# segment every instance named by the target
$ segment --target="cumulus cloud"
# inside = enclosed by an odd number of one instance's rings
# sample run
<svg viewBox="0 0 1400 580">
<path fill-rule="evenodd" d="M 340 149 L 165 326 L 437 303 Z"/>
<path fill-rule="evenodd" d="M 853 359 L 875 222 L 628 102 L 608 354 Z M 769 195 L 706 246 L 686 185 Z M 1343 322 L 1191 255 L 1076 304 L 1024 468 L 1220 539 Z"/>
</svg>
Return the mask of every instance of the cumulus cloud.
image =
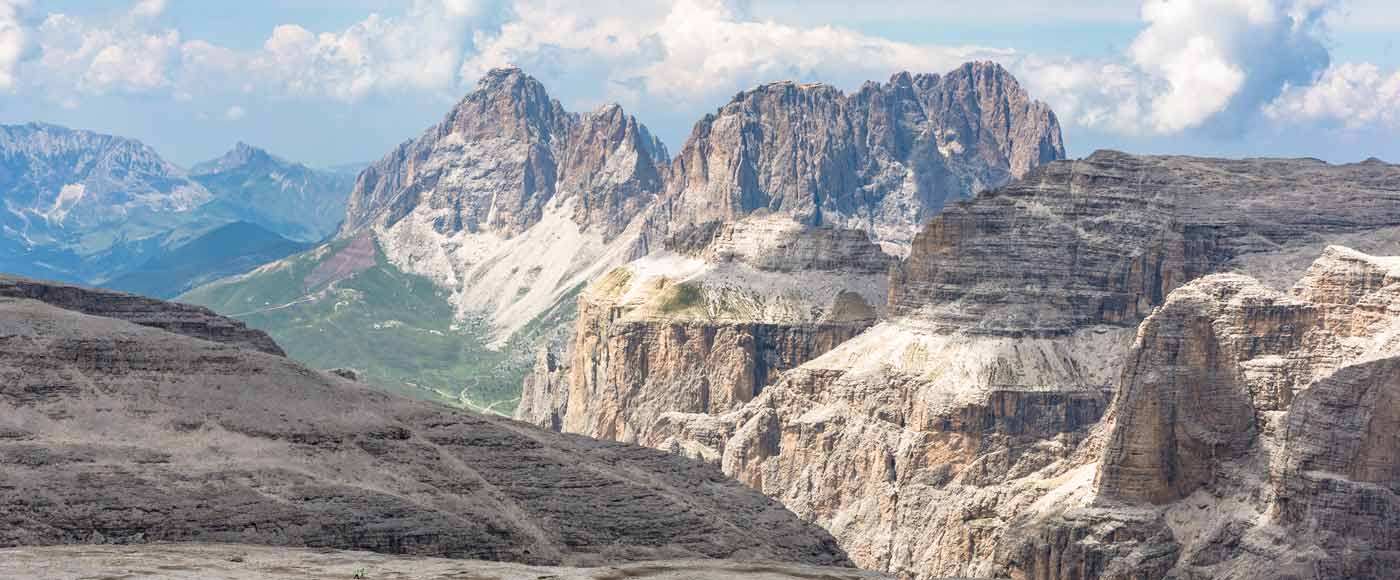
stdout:
<svg viewBox="0 0 1400 580">
<path fill-rule="evenodd" d="M 1329 65 L 1329 56 L 1324 44 L 1326 15 L 1338 4 L 1332 0 L 1146 0 L 1142 6 L 1142 19 L 1147 25 L 1123 56 L 1046 62 L 1031 56 L 1018 61 L 1014 67 L 1036 94 L 1046 100 L 1071 124 L 1126 134 L 1173 134 L 1203 128 L 1217 134 L 1237 134 L 1258 118 L 1262 108 L 1280 95 L 1287 86 L 1306 85 Z"/>
<path fill-rule="evenodd" d="M 11 91 L 15 85 L 17 64 L 29 44 L 29 34 L 21 20 L 21 12 L 28 7 L 29 0 L 0 0 L 0 91 Z"/>
<path fill-rule="evenodd" d="M 110 92 L 144 93 L 167 90 L 173 84 L 168 69 L 178 53 L 180 34 L 173 29 L 150 31 L 131 26 L 127 21 L 108 27 L 93 27 L 63 14 L 50 14 L 39 27 L 38 34 L 41 66 L 35 71 L 36 81 L 57 92 L 69 90 L 98 94 Z"/>
<path fill-rule="evenodd" d="M 501 3 L 482 0 L 418 0 L 400 17 L 384 17 L 374 14 L 343 31 L 314 33 L 298 25 L 289 24 L 276 27 L 264 43 L 262 52 L 253 56 L 248 65 L 251 72 L 270 81 L 289 96 L 324 96 L 343 101 L 353 101 L 374 90 L 443 90 L 456 88 L 459 68 L 472 25 L 493 18 L 501 8 Z"/>
<path fill-rule="evenodd" d="M 160 15 L 166 8 L 166 0 L 139 0 L 131 10 L 130 15 L 135 18 L 148 18 Z"/>
<path fill-rule="evenodd" d="M 237 121 L 242 119 L 246 116 L 246 112 L 244 108 L 238 105 L 233 105 L 226 109 L 223 114 L 223 118 L 227 121 Z"/>
<path fill-rule="evenodd" d="M 589 5 L 553 0 L 523 0 L 513 8 L 516 19 L 495 32 L 476 35 L 477 54 L 463 64 L 463 78 L 475 78 L 491 68 L 512 63 L 531 69 L 559 69 L 600 68 L 606 75 L 615 94 L 641 90 L 653 96 L 676 101 L 709 100 L 755 83 L 787 78 L 806 79 L 814 78 L 847 85 L 899 70 L 943 71 L 969 59 L 1011 56 L 1010 51 L 976 47 L 952 47 L 898 42 L 832 26 L 803 27 L 747 18 L 741 6 L 716 0 L 678 0 L 668 5 L 629 2 L 604 13 Z"/>
<path fill-rule="evenodd" d="M 1309 122 L 1352 130 L 1371 129 L 1400 129 L 1400 71 L 1384 74 L 1376 65 L 1365 63 L 1344 63 L 1332 66 L 1314 82 L 1308 85 L 1287 87 L 1280 97 L 1265 108 L 1265 115 L 1276 121 L 1290 123 Z"/>
<path fill-rule="evenodd" d="M 561 0 L 412 0 L 399 15 L 372 14 L 341 30 L 315 31 L 293 22 L 274 27 L 257 48 L 235 50 L 158 26 L 168 0 L 132 0 L 124 15 L 112 22 L 90 23 L 52 13 L 39 26 L 26 28 L 21 12 L 33 0 L 0 0 L 0 91 L 14 89 L 28 77 L 55 102 L 70 102 L 81 93 L 163 93 L 182 101 L 233 94 L 353 102 L 375 93 L 413 92 L 456 96 L 490 68 L 517 64 L 544 78 L 563 77 L 574 107 L 606 99 L 680 110 L 714 102 L 753 84 L 781 79 L 820 80 L 848 88 L 902 70 L 940 72 L 972 59 L 994 59 L 1008 65 L 1035 96 L 1051 104 L 1066 125 L 1130 135 L 1173 135 L 1196 130 L 1231 136 L 1261 118 L 1275 122 L 1315 122 L 1341 126 L 1395 122 L 1398 79 L 1369 64 L 1329 64 L 1326 25 L 1346 12 L 1341 0 L 1143 0 L 1137 13 L 1144 27 L 1124 52 L 1091 58 L 1048 58 L 995 48 L 897 41 L 826 23 L 833 9 L 844 15 L 834 21 L 859 20 L 859 11 L 845 4 L 778 1 L 777 6 L 809 6 L 814 15 L 770 10 L 743 0 L 622 0 L 602 4 Z M 1098 5 L 1091 0 L 1037 2 L 1021 8 L 1030 17 L 1075 5 L 1086 10 Z M 1131 17 L 1133 10 L 1115 6 L 1113 19 Z M 976 1 L 958 2 L 961 11 L 976 13 Z"/>
<path fill-rule="evenodd" d="M 1279 94 L 1286 84 L 1307 82 L 1328 65 L 1328 53 L 1322 42 L 1322 17 L 1333 2 L 1322 0 L 1148 0 L 1141 11 L 1148 26 L 1134 41 L 1130 50 L 1132 61 L 1146 73 L 1165 82 L 1165 89 L 1152 97 L 1151 128 L 1165 134 L 1196 127 L 1226 112 L 1223 122 L 1237 125 Z"/>
</svg>

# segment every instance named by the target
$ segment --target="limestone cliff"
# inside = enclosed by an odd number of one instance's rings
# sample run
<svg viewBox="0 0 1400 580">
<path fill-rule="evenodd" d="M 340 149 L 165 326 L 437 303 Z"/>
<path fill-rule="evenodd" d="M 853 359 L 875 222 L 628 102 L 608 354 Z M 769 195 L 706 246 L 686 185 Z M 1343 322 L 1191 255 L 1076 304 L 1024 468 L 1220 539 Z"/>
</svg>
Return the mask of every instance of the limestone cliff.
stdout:
<svg viewBox="0 0 1400 580">
<path fill-rule="evenodd" d="M 852 95 L 821 84 L 773 83 L 740 93 L 716 113 L 700 121 L 669 170 L 665 194 L 644 219 L 651 255 L 628 266 L 625 272 L 594 282 L 580 300 L 575 342 L 568 348 L 545 353 L 527 385 L 517 417 L 539 424 L 600 436 L 709 453 L 653 427 L 664 412 L 722 412 L 749 400 L 784 371 L 824 353 L 870 325 L 884 311 L 889 255 L 905 252 L 915 229 L 949 203 L 1064 156 L 1058 125 L 1050 109 L 1030 98 L 1004 69 L 991 63 L 969 63 L 943 76 L 896 74 L 887 84 L 868 83 Z"/>
<path fill-rule="evenodd" d="M 1400 422 L 1400 291 L 1400 259 L 1374 257 L 1332 246 L 1287 295 L 1238 275 L 1213 275 L 1176 290 L 1141 326 L 1109 417 L 1098 434 L 1104 447 L 1091 466 L 1096 476 L 1050 492 L 1032 516 L 1016 522 L 1002 554 L 1014 577 L 1032 579 L 1162 577 L 1389 578 L 1394 576 L 1400 508 L 1397 427 Z"/>
<path fill-rule="evenodd" d="M 836 346 L 872 324 L 883 308 L 884 282 L 893 260 L 861 232 L 823 228 L 811 229 L 785 215 L 772 214 L 723 225 L 695 256 L 664 250 L 617 269 L 588 287 L 580 297 L 573 355 L 563 373 L 554 354 L 545 352 L 527 386 L 517 417 L 542 425 L 603 438 L 654 444 L 653 424 L 661 413 L 676 411 L 707 413 L 728 411 L 750 400 L 783 372 Z"/>
<path fill-rule="evenodd" d="M 1002 184 L 1046 162 L 1065 157 L 1058 122 L 1047 106 L 1032 99 L 1006 70 L 992 62 L 969 63 L 945 75 L 897 73 L 885 84 L 869 82 L 850 95 L 824 84 L 772 83 L 739 93 L 726 105 L 700 121 L 673 164 L 667 187 L 673 229 L 683 225 L 735 220 L 759 209 L 788 213 L 804 223 L 867 231 L 877 241 L 905 246 L 920 226 L 950 202 Z"/>
<path fill-rule="evenodd" d="M 683 407 L 659 414 L 648 408 L 652 434 L 636 440 L 715 461 L 730 474 L 832 531 L 857 564 L 911 578 L 963 575 L 1031 574 L 1044 560 L 1005 557 L 1011 546 L 1023 546 L 1021 525 L 1043 520 L 1090 493 L 1094 480 L 1151 481 L 1133 502 L 1164 501 L 1212 484 L 1215 476 L 1196 459 L 1238 453 L 1248 448 L 1249 434 L 1272 428 L 1246 409 L 1289 404 L 1295 389 L 1317 378 L 1266 356 L 1248 368 L 1261 377 L 1245 399 L 1210 385 L 1244 385 L 1244 378 L 1222 378 L 1221 370 L 1187 368 L 1143 375 L 1188 389 L 1175 398 L 1200 417 L 1122 427 L 1135 438 L 1182 428 L 1170 458 L 1136 457 L 1129 443 L 1113 444 L 1111 402 L 1121 401 L 1137 361 L 1158 358 L 1171 370 L 1181 352 L 1197 353 L 1204 361 L 1226 359 L 1237 349 L 1286 350 L 1289 338 L 1270 338 L 1267 345 L 1183 342 L 1178 350 L 1134 350 L 1139 323 L 1190 281 L 1218 272 L 1242 272 L 1264 280 L 1264 287 L 1285 288 L 1299 278 L 1328 243 L 1355 244 L 1370 252 L 1400 253 L 1400 168 L 1382 164 L 1331 165 L 1313 160 L 1234 160 L 1134 156 L 1102 151 L 1084 160 L 1051 163 L 1002 188 L 951 206 L 924 228 L 890 276 L 886 317 L 849 341 L 788 371 L 748 402 L 720 414 Z M 630 382 L 616 378 L 596 383 L 577 379 L 570 384 L 569 415 L 597 383 L 627 394 L 613 408 L 631 410 Z M 1097 475 L 1099 456 L 1112 451 L 1135 458 L 1119 465 L 1120 476 Z M 1152 579 L 1151 551 L 1121 560 Z M 1124 528 L 1123 540 L 1158 537 L 1161 529 Z M 601 349 L 592 362 L 620 355 L 621 350 Z M 1087 572 L 1105 560 L 1067 563 Z M 1092 539 L 1110 547 L 1112 527 Z M 631 368 L 648 368 L 656 356 L 632 361 Z M 1268 325 L 1252 321 L 1246 330 L 1263 333 Z M 1072 540 L 1083 528 L 1059 527 Z M 1157 470 L 1164 464 L 1173 476 L 1165 481 Z"/>
</svg>

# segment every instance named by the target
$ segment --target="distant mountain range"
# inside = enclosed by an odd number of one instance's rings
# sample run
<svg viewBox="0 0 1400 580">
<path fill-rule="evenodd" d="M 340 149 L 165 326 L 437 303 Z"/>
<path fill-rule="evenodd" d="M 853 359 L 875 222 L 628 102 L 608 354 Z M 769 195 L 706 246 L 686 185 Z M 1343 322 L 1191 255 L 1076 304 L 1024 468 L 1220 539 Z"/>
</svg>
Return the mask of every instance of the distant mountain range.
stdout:
<svg viewBox="0 0 1400 580">
<path fill-rule="evenodd" d="M 340 221 L 353 177 L 343 173 L 317 170 L 278 158 L 241 142 L 224 157 L 185 170 L 161 158 L 152 148 L 136 140 L 45 124 L 0 126 L 0 261 L 0 272 L 97 285 L 118 284 L 158 296 L 172 296 L 216 274 L 227 275 L 233 263 L 252 268 L 251 259 L 274 259 L 299 249 L 332 233 Z M 214 264 L 202 270 L 176 260 L 205 254 L 214 234 L 224 255 L 248 256 L 244 260 Z M 232 231 L 222 228 L 237 221 L 245 224 Z"/>
<path fill-rule="evenodd" d="M 639 121 L 612 103 L 589 113 L 568 112 L 537 80 L 515 67 L 493 70 L 438 123 L 366 168 L 356 181 L 336 240 L 250 273 L 205 286 L 179 297 L 238 317 L 276 337 L 296 357 L 322 368 L 349 366 L 366 370 L 368 377 L 421 395 L 505 413 L 514 407 L 540 346 L 562 349 L 571 344 L 579 292 L 590 282 L 644 255 L 673 254 L 706 245 L 723 224 L 762 214 L 787 219 L 773 222 L 786 235 L 827 228 L 839 232 L 805 247 L 867 249 L 855 240 L 872 240 L 894 255 L 904 253 L 918 228 L 947 204 L 1003 183 L 1064 154 L 1058 123 L 1047 106 L 1031 98 L 1005 69 L 992 63 L 970 63 L 945 75 L 903 73 L 848 94 L 827 85 L 776 82 L 742 92 L 715 113 L 700 119 L 676 158 Z M 785 293 L 810 281 L 800 268 L 770 277 L 757 293 Z M 870 269 L 885 271 L 883 254 L 855 277 L 824 277 L 858 286 L 873 301 Z M 828 300 L 846 286 L 817 287 L 811 300 Z M 652 275 L 682 262 L 661 260 Z"/>
</svg>

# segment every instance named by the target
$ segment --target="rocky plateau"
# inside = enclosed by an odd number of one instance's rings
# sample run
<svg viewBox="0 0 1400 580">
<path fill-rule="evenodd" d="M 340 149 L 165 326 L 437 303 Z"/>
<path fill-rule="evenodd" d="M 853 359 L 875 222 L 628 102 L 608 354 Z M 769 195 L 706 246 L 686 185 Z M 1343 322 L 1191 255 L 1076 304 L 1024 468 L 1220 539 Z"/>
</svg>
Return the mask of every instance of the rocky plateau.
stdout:
<svg viewBox="0 0 1400 580">
<path fill-rule="evenodd" d="M 315 371 L 281 355 L 266 335 L 200 309 L 116 293 L 6 279 L 0 299 L 0 504 L 0 546 L 127 545 L 167 542 L 212 542 L 375 551 L 381 553 L 514 562 L 531 565 L 593 566 L 655 560 L 700 559 L 830 566 L 850 565 L 829 534 L 708 466 L 649 449 L 552 433 L 522 424 L 377 392 L 340 375 Z M 103 548 L 76 548 L 66 565 L 90 566 L 81 556 Z M 25 557 L 10 553 L 0 568 L 10 570 Z"/>
<path fill-rule="evenodd" d="M 1394 479 L 1384 458 L 1397 455 L 1393 431 L 1368 431 L 1361 424 L 1389 422 L 1382 361 L 1370 361 L 1392 341 L 1387 314 L 1396 309 L 1379 259 L 1329 246 L 1337 243 L 1378 255 L 1400 255 L 1400 168 L 1376 162 L 1334 166 L 1315 160 L 1228 160 L 1098 153 L 1083 160 L 1052 162 L 1005 186 L 949 206 L 913 239 L 909 256 L 889 270 L 886 301 L 864 330 L 757 384 L 744 357 L 678 349 L 677 332 L 637 333 L 629 318 L 646 317 L 652 329 L 680 327 L 696 315 L 636 306 L 627 276 L 603 278 L 583 294 L 571 373 L 554 372 L 544 389 L 553 405 L 526 418 L 567 430 L 628 440 L 704 459 L 831 531 L 857 565 L 909 578 L 951 576 L 1045 578 L 1257 577 L 1272 558 L 1297 550 L 1285 577 L 1384 577 Z M 1291 308 L 1231 319 L 1216 306 L 1187 326 L 1158 331 L 1167 316 L 1202 293 L 1226 302 L 1264 297 Z M 738 385 L 743 397 L 707 399 L 716 386 Z M 1366 410 L 1338 432 L 1338 409 Z M 1363 532 L 1354 538 L 1341 530 L 1353 523 Z M 601 294 L 606 308 L 588 311 Z"/>
</svg>

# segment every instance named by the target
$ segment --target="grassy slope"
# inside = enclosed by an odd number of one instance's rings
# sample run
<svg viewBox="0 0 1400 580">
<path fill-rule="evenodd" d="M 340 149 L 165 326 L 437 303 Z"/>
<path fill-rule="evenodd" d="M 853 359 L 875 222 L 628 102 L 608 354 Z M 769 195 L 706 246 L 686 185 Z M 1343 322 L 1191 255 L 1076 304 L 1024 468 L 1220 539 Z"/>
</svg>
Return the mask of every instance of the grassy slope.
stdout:
<svg viewBox="0 0 1400 580">
<path fill-rule="evenodd" d="M 181 296 L 178 300 L 203 305 L 269 332 L 291 356 L 319 368 L 352 367 L 361 372 L 365 380 L 389 390 L 456 405 L 465 405 L 509 413 L 518 401 L 521 380 L 529 368 L 532 351 L 518 340 L 496 351 L 486 348 L 488 330 L 482 322 L 455 322 L 446 292 L 424 277 L 405 273 L 388 263 L 376 247 L 376 265 L 326 288 L 302 289 L 302 280 L 320 263 L 349 242 L 334 242 L 324 255 L 314 251 L 288 258 L 289 266 L 199 288 Z M 524 335 L 538 333 L 546 323 L 539 321 Z"/>
</svg>

